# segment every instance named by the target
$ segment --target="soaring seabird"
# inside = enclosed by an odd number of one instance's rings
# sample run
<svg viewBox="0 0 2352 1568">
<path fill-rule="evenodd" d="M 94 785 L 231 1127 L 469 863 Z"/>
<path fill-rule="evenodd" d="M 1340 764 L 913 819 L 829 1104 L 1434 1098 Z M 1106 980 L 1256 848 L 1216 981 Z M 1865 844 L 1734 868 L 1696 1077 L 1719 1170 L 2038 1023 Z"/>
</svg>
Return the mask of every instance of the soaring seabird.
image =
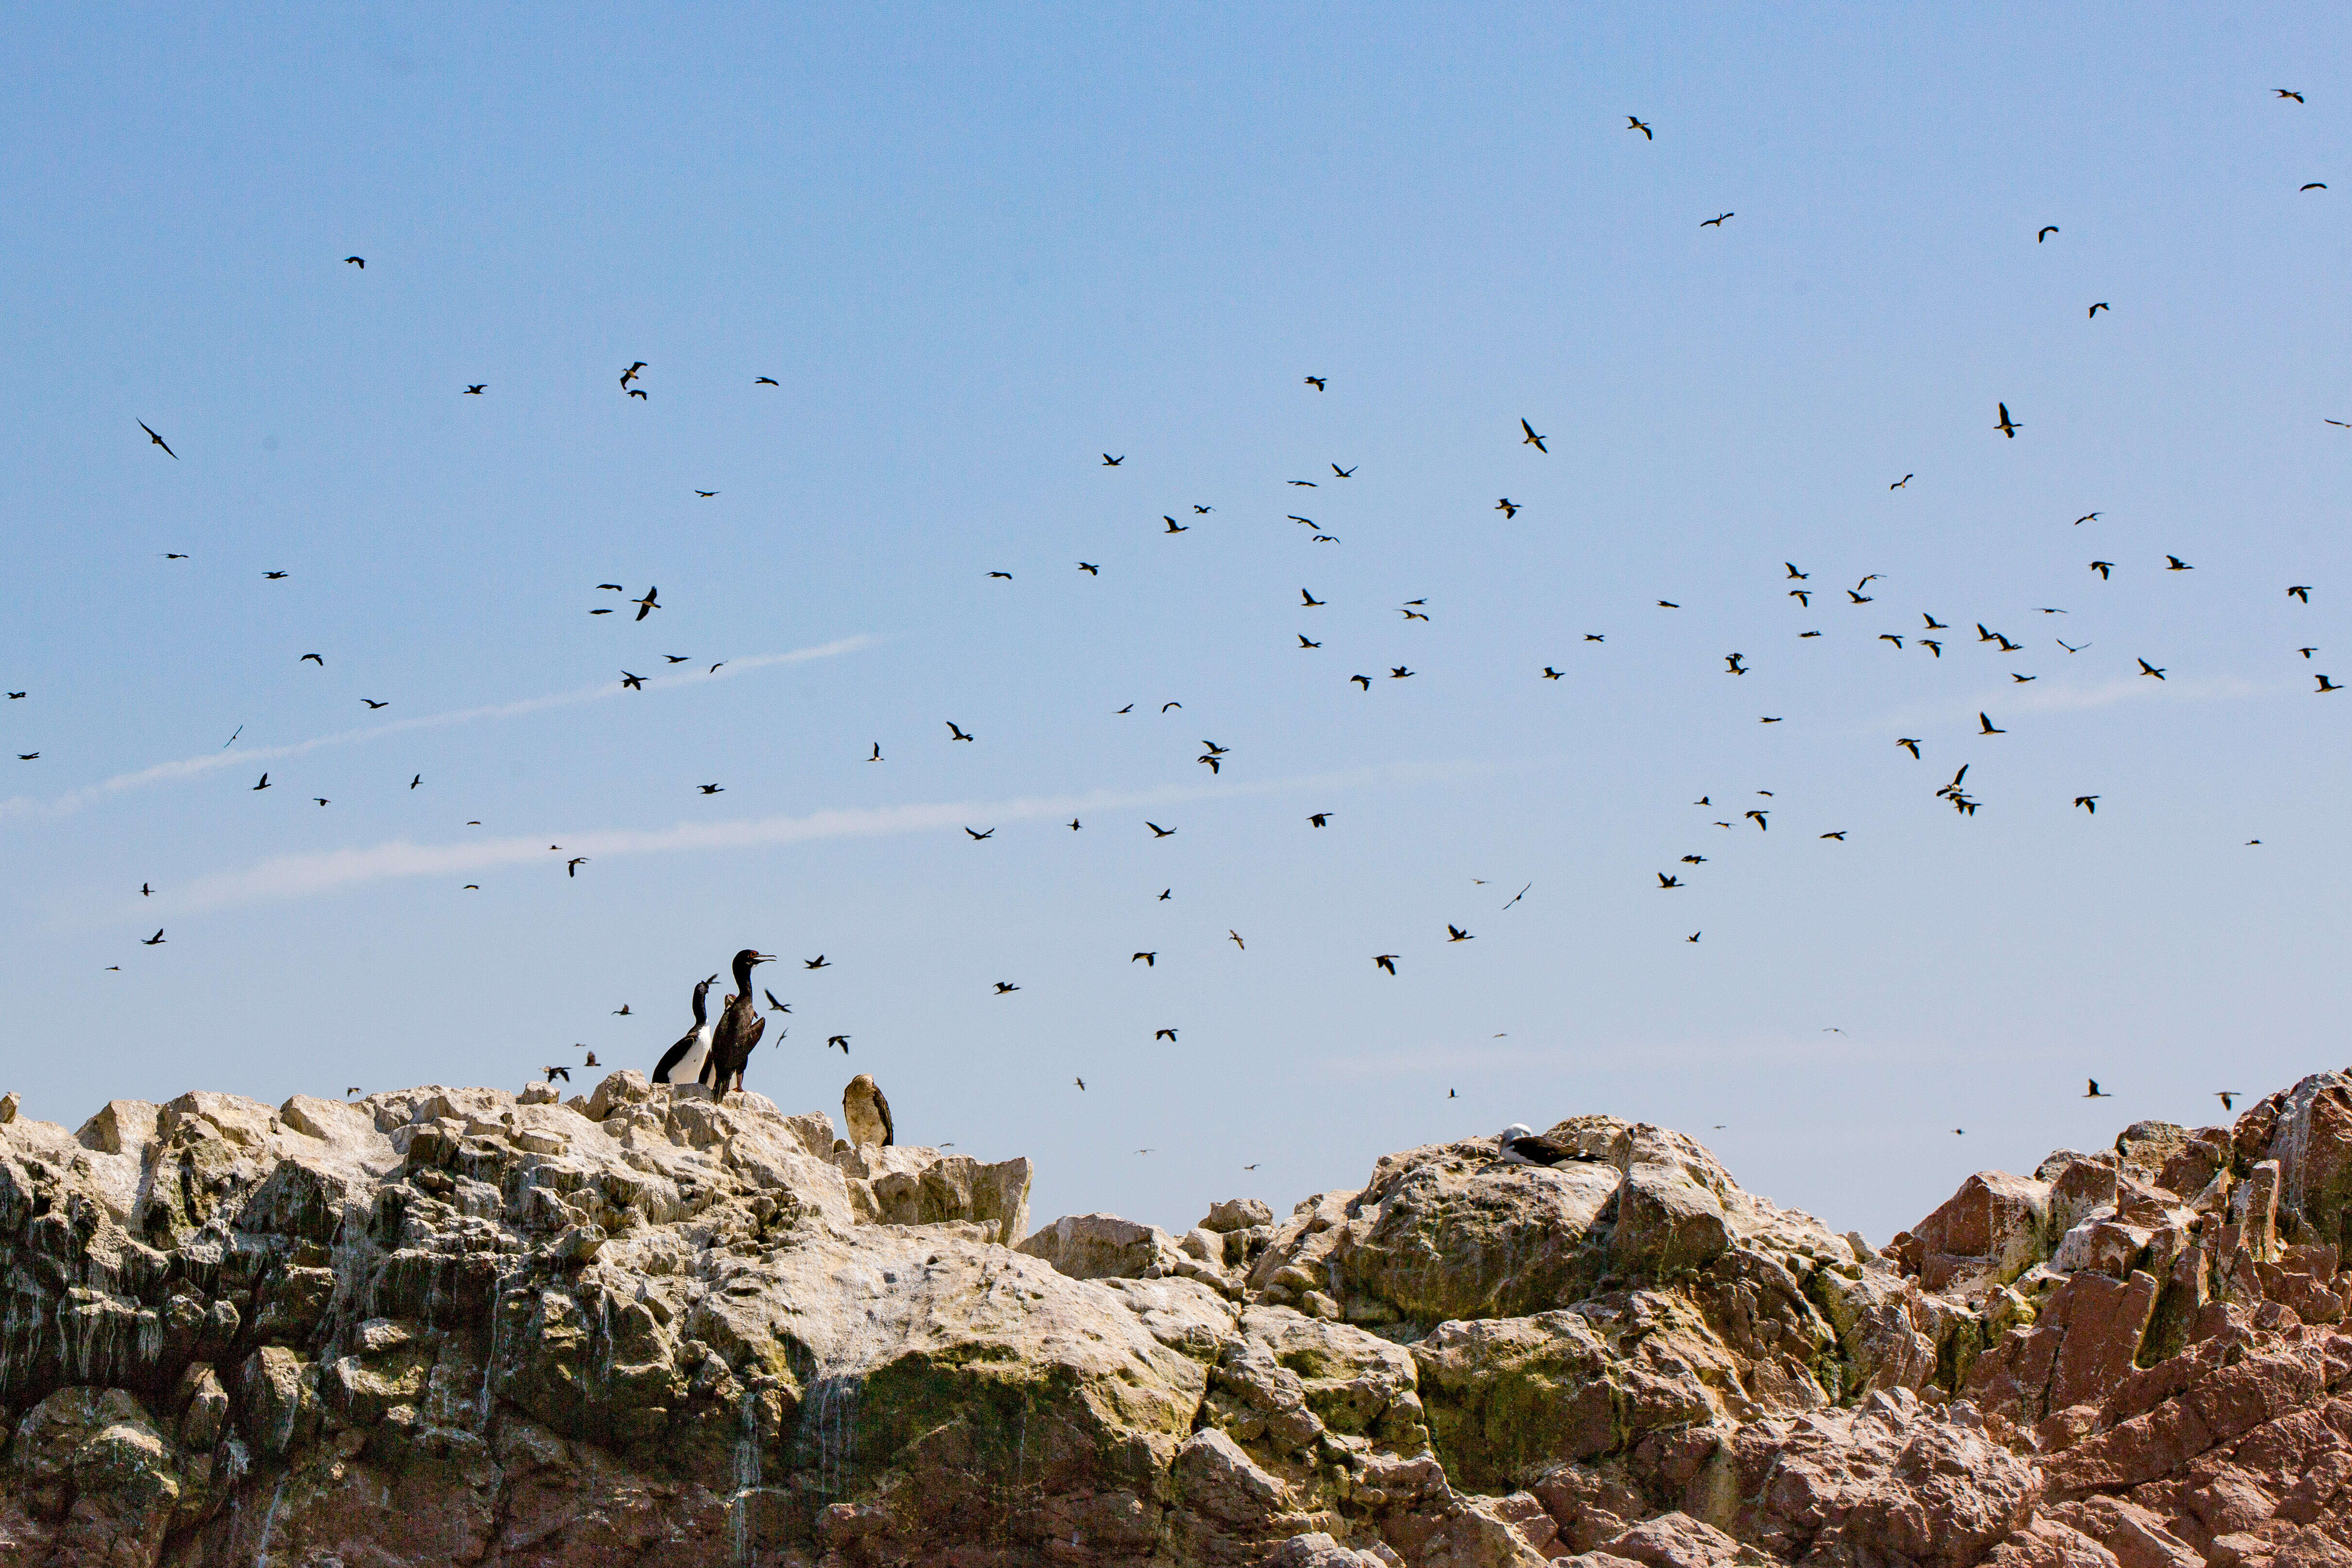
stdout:
<svg viewBox="0 0 2352 1568">
<path fill-rule="evenodd" d="M 742 1071 L 766 1025 L 751 994 L 751 972 L 756 964 L 772 961 L 772 957 L 746 948 L 733 956 L 732 970 L 736 988 L 716 1026 L 699 1078 L 722 1100 L 730 1088 L 740 1089 Z"/>
<path fill-rule="evenodd" d="M 1569 1162 L 1604 1163 L 1604 1156 L 1583 1152 L 1573 1145 L 1536 1134 L 1525 1124 L 1515 1123 L 1504 1129 L 1498 1136 L 1501 1158 L 1505 1163 L 1549 1167 Z"/>
<path fill-rule="evenodd" d="M 887 1147 L 893 1143 L 894 1129 L 887 1102 L 870 1074 L 857 1074 L 845 1089 L 843 1102 L 845 1120 L 853 1145 L 879 1144 Z"/>
<path fill-rule="evenodd" d="M 707 992 L 719 977 L 715 974 L 695 985 L 692 995 L 694 1026 L 663 1055 L 651 1078 L 654 1083 L 671 1084 L 698 1081 L 710 1046 L 714 1026 L 707 1018 L 706 1005 Z"/>
</svg>

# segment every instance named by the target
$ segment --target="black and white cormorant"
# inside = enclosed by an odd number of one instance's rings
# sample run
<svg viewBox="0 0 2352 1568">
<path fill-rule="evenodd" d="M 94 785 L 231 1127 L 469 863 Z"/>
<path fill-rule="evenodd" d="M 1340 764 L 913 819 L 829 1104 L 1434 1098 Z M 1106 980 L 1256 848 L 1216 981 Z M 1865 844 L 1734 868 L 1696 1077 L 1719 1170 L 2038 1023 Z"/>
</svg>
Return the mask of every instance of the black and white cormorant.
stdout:
<svg viewBox="0 0 2352 1568">
<path fill-rule="evenodd" d="M 764 1031 L 765 1022 L 751 994 L 751 971 L 756 964 L 772 961 L 772 956 L 746 948 L 733 956 L 732 970 L 736 988 L 716 1026 L 699 1079 L 721 1100 L 730 1089 L 740 1089 L 743 1068 Z"/>
<path fill-rule="evenodd" d="M 1606 1163 L 1606 1156 L 1584 1152 L 1570 1144 L 1535 1133 L 1525 1124 L 1516 1123 L 1505 1129 L 1498 1136 L 1500 1158 L 1507 1163 L 1550 1167 L 1565 1163 Z"/>
<path fill-rule="evenodd" d="M 670 1084 L 698 1081 L 708 1054 L 714 1028 L 705 1011 L 707 993 L 719 977 L 715 974 L 696 984 L 692 993 L 693 1027 L 663 1055 L 651 1077 L 654 1083 Z"/>
</svg>

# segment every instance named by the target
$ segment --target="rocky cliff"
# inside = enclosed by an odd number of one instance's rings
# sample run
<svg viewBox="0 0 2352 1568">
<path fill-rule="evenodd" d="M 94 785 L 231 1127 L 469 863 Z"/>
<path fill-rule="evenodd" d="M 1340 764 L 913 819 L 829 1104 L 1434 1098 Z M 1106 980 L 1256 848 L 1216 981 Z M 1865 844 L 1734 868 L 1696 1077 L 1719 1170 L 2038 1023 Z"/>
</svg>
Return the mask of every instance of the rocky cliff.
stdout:
<svg viewBox="0 0 2352 1568">
<path fill-rule="evenodd" d="M 1313 1197 L 1280 1221 L 1255 1201 L 1223 1203 L 1183 1237 L 1099 1215 L 1026 1229 L 1027 1163 L 837 1144 L 826 1118 L 652 1086 L 624 1071 L 581 1097 L 440 1089 L 272 1107 L 215 1093 L 107 1106 L 77 1132 L 1 1110 L 0 1564 L 1281 1564 L 1285 1568 L 1507 1568 L 1572 1557 L 1580 1568 L 2182 1568 L 2352 1563 L 2352 1336 L 2339 1331 L 2352 1284 L 2352 1076 L 2326 1073 L 2263 1100 L 2229 1127 L 2131 1126 L 2107 1150 L 2055 1152 L 2029 1176 L 1984 1172 L 1883 1251 L 1745 1192 L 1702 1146 L 1668 1130 L 1583 1115 L 1549 1130 L 1591 1157 L 1547 1170 L 1500 1163 L 1491 1139 L 1427 1146 L 1381 1159 L 1360 1189 Z"/>
</svg>

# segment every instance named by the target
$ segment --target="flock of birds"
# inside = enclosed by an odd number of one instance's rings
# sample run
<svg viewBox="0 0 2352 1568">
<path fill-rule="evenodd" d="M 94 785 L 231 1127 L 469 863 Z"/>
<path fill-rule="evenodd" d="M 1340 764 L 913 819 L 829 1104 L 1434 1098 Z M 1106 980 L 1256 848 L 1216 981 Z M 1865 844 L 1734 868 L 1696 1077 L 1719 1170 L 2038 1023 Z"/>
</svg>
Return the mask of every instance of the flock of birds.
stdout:
<svg viewBox="0 0 2352 1568">
<path fill-rule="evenodd" d="M 652 1067 L 655 1082 L 700 1084 L 719 1098 L 743 1088 L 746 1067 L 768 1023 L 752 994 L 752 969 L 774 961 L 774 955 L 746 948 L 734 955 L 730 967 L 735 986 L 714 1020 L 708 1012 L 708 995 L 719 974 L 696 982 L 691 992 L 692 1026 Z M 2025 653 L 2032 642 L 1980 621 L 1941 619 L 1932 611 L 1919 610 L 1920 625 L 1876 634 L 1897 652 L 1926 652 L 1939 661 L 1954 645 L 2011 656 Z M 1811 572 L 1786 561 L 1780 592 L 1801 612 L 1811 612 L 1817 595 L 1849 611 L 1877 603 L 1871 585 L 1883 580 L 1877 573 L 1864 574 L 1850 587 L 1816 588 Z M 641 626 L 667 606 L 654 584 L 634 597 L 624 583 L 599 583 L 591 592 L 620 597 L 587 609 L 593 617 L 628 614 L 630 623 Z M 1515 1163 L 1549 1164 L 1586 1157 L 1514 1125 L 1503 1134 L 1502 1157 Z M 869 1078 L 862 1074 L 853 1086 L 852 1120 L 889 1142 L 888 1108 Z M 1972 763 L 1964 763 L 1933 795 L 1963 816 L 1973 816 L 1983 804 L 1966 784 Z M 1711 820 L 1716 828 L 1729 829 L 1743 822 L 1764 833 L 1771 829 L 1773 806 L 1758 804 Z M 1353 480 L 1359 467 L 1327 461 L 1313 477 L 1286 481 L 1295 490 Z M 1706 855 L 1688 852 L 1675 869 L 1656 872 L 1656 891 L 1685 889 L 1687 869 L 1706 864 Z M 622 369 L 618 388 L 628 398 L 647 402 L 651 395 L 643 379 L 649 363 L 636 359 Z M 2344 689 L 2330 675 L 2308 667 L 2320 647 L 2308 644 L 2291 647 L 2315 682 L 2314 694 L 2331 695 Z M 1352 671 L 1345 679 L 1368 694 L 1378 680 L 1406 681 L 1417 674 L 1407 663 L 1386 666 L 1384 676 Z M 1989 428 L 2007 440 L 2016 440 L 2028 426 L 2001 400 Z M 1232 757 L 1232 748 L 1206 739 L 1196 762 L 1219 776 Z M 1524 417 L 1519 419 L 1516 444 L 1543 457 L 1551 455 L 1547 437 Z M 2084 568 L 2103 586 L 2128 569 L 2117 560 L 2094 557 Z M 1341 542 L 1339 536 L 1307 515 L 1289 512 L 1286 520 L 1307 530 L 1317 544 Z M 1407 625 L 1431 620 L 1427 599 L 1415 597 L 1394 606 Z M 1724 653 L 1724 675 L 1742 679 L 1756 668 L 1746 651 Z M 1977 712 L 1976 739 L 1990 739 L 2010 733 L 1987 709 Z M 2137 677 L 2160 682 L 2168 680 L 2168 668 L 2135 652 Z M 142 420 L 138 424 L 152 447 L 177 463 L 182 458 L 164 437 Z M 955 719 L 943 720 L 947 744 L 977 743 L 978 737 Z M 1916 761 L 1926 761 L 1923 737 L 1903 734 L 1889 739 Z M 1375 968 L 1393 977 L 1405 956 L 1395 952 L 1369 955 Z M 2284 597 L 2302 606 L 2311 605 L 2314 584 L 2283 584 Z M 2070 806 L 2095 816 L 2103 795 L 2086 790 L 2073 796 Z M 1173 538 L 1190 531 L 1195 524 L 1161 513 L 1161 537 Z M 1304 614 L 1326 607 L 1330 601 L 1302 586 L 1297 608 Z M 642 691 L 647 676 L 624 667 L 618 675 L 622 689 Z M 1506 495 L 1496 499 L 1493 508 L 1507 521 L 1517 518 L 1523 505 Z M 1448 944 L 1472 942 L 1475 933 L 1449 921 L 1444 923 Z M 2160 572 L 2190 573 L 2195 565 L 2179 555 L 2166 553 Z M 1295 634 L 1299 652 L 1322 651 L 1325 642 L 1303 630 Z M 1625 130 L 1654 142 L 1654 126 L 1629 114 Z M 996 826 L 964 826 L 969 841 L 982 844 L 995 838 Z M 562 859 L 567 877 L 576 878 L 591 858 L 576 853 Z M 838 1047 L 847 1057 L 852 1035 L 834 1032 L 825 1038 L 824 1049 Z M 1728 210 L 1702 221 L 1699 226 L 1720 231 L 1738 214 Z M 1302 379 L 1307 392 L 1321 395 L 1330 384 L 1327 375 L 1310 374 Z M 1322 809 L 1304 816 L 1311 829 L 1326 828 L 1335 814 Z M 2052 637 L 2070 660 L 2093 646 Z M 2010 668 L 2010 680 L 2019 688 L 2039 681 L 2042 675 Z M 1179 829 L 1146 820 L 1143 825 L 1157 840 L 1173 837 Z M 1557 682 L 1568 672 L 1547 663 L 1530 677 Z M 792 1006 L 761 987 L 771 1013 L 790 1015 Z M 1122 469 L 1127 454 L 1100 453 L 1102 469 Z M 486 396 L 491 383 L 462 383 L 459 395 Z M 318 652 L 301 652 L 295 662 L 326 669 L 326 658 Z M 1159 952 L 1137 950 L 1128 963 L 1155 967 Z M 2058 225 L 2043 225 L 2033 237 L 2038 246 L 2063 233 Z M 724 782 L 709 781 L 693 786 L 705 797 L 725 793 Z M 1023 988 L 1014 981 L 993 982 L 992 995 L 1012 995 Z M 1080 560 L 1075 570 L 1091 578 L 1100 578 L 1102 563 Z M 669 667 L 698 662 L 689 655 L 667 653 L 657 656 Z M 2089 320 L 2113 310 L 2110 302 L 2098 300 L 2086 307 Z M 1154 1039 L 1175 1043 L 1179 1028 L 1170 1025 L 1155 1029 Z M 824 954 L 801 962 L 810 973 L 832 967 Z M 360 697 L 371 712 L 390 707 L 390 698 Z M 1817 834 L 1822 840 L 1845 841 L 1848 830 L 1837 826 Z M 2074 526 L 2096 525 L 2103 514 L 2095 510 L 2074 519 Z M 546 1067 L 547 1079 L 570 1079 L 569 1065 Z M 881 764 L 887 761 L 877 740 L 863 761 Z M 1197 521 L 1217 510 L 1210 504 L 1194 502 L 1190 514 Z M 1908 472 L 1888 485 L 1890 490 L 1906 489 L 1917 475 Z M 37 748 L 15 753 L 21 763 L 37 762 L 43 753 Z M 142 945 L 163 946 L 167 935 L 160 926 Z M 1680 602 L 1660 596 L 1654 607 L 1668 612 L 1680 610 Z M 257 792 L 275 787 L 268 771 L 250 788 Z M 289 572 L 271 569 L 261 575 L 268 582 L 285 581 Z M 1822 637 L 1823 631 L 1813 626 L 1795 633 L 1800 640 Z M 1507 911 L 1527 897 L 1531 882 L 1501 908 Z M 1247 942 L 1238 931 L 1227 931 L 1237 950 L 1247 951 Z M 1607 632 L 1584 632 L 1584 643 L 1605 643 Z M 2239 1090 L 2215 1090 L 2226 1110 Z M 2301 93 L 2277 88 L 2276 97 L 2302 103 Z M 2109 1098 L 2093 1079 L 2084 1098 Z M 776 377 L 759 375 L 754 386 L 780 387 Z M 989 570 L 987 579 L 1011 582 L 1010 571 Z M 413 773 L 406 788 L 419 790 L 425 783 L 422 772 Z M 6 690 L 8 702 L 26 700 L 29 690 Z M 2054 616 L 2068 613 L 2055 605 L 2039 607 L 2040 615 Z M 344 263 L 364 271 L 367 260 L 353 254 Z M 716 500 L 721 491 L 695 489 L 698 499 Z M 331 805 L 331 797 L 308 796 L 320 809 Z M 2303 192 L 2326 191 L 2325 182 L 2304 184 Z M 1762 715 L 1758 721 L 1768 725 L 1783 722 L 1780 715 Z M 1696 930 L 1681 940 L 1697 944 L 1705 931 Z M 1172 700 L 1159 709 L 1162 715 L 1183 706 Z M 1711 796 L 1703 795 L 1694 805 L 1714 809 Z M 184 552 L 167 552 L 168 562 L 190 559 Z M 1074 816 L 1066 827 L 1079 832 L 1085 824 Z M 2352 430 L 2352 422 L 2329 419 L 2326 423 Z M 707 666 L 713 675 L 725 666 L 722 659 Z M 141 895 L 153 894 L 152 883 L 142 883 Z M 1163 901 L 1173 897 L 1172 888 L 1157 895 Z M 583 1066 L 599 1065 L 591 1050 Z M 562 857 L 562 846 L 550 844 L 550 851 Z M 1087 1088 L 1082 1077 L 1074 1080 L 1077 1091 Z M 616 1014 L 635 1016 L 625 1003 Z M 462 890 L 479 890 L 479 884 L 467 883 Z M 1116 713 L 1132 714 L 1131 702 Z"/>
</svg>

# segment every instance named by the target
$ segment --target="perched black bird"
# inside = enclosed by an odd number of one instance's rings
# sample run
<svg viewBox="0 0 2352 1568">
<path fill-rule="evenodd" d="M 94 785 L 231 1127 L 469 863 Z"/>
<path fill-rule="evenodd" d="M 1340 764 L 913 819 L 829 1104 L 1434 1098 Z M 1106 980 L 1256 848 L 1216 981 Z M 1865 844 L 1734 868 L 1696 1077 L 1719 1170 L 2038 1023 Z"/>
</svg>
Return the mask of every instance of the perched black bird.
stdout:
<svg viewBox="0 0 2352 1568">
<path fill-rule="evenodd" d="M 701 1078 L 721 1100 L 730 1087 L 740 1090 L 744 1068 L 764 1029 L 766 1021 L 751 997 L 751 972 L 757 964 L 772 961 L 772 957 L 746 948 L 736 954 L 732 965 L 736 992 L 730 998 L 713 1034 Z"/>
</svg>

